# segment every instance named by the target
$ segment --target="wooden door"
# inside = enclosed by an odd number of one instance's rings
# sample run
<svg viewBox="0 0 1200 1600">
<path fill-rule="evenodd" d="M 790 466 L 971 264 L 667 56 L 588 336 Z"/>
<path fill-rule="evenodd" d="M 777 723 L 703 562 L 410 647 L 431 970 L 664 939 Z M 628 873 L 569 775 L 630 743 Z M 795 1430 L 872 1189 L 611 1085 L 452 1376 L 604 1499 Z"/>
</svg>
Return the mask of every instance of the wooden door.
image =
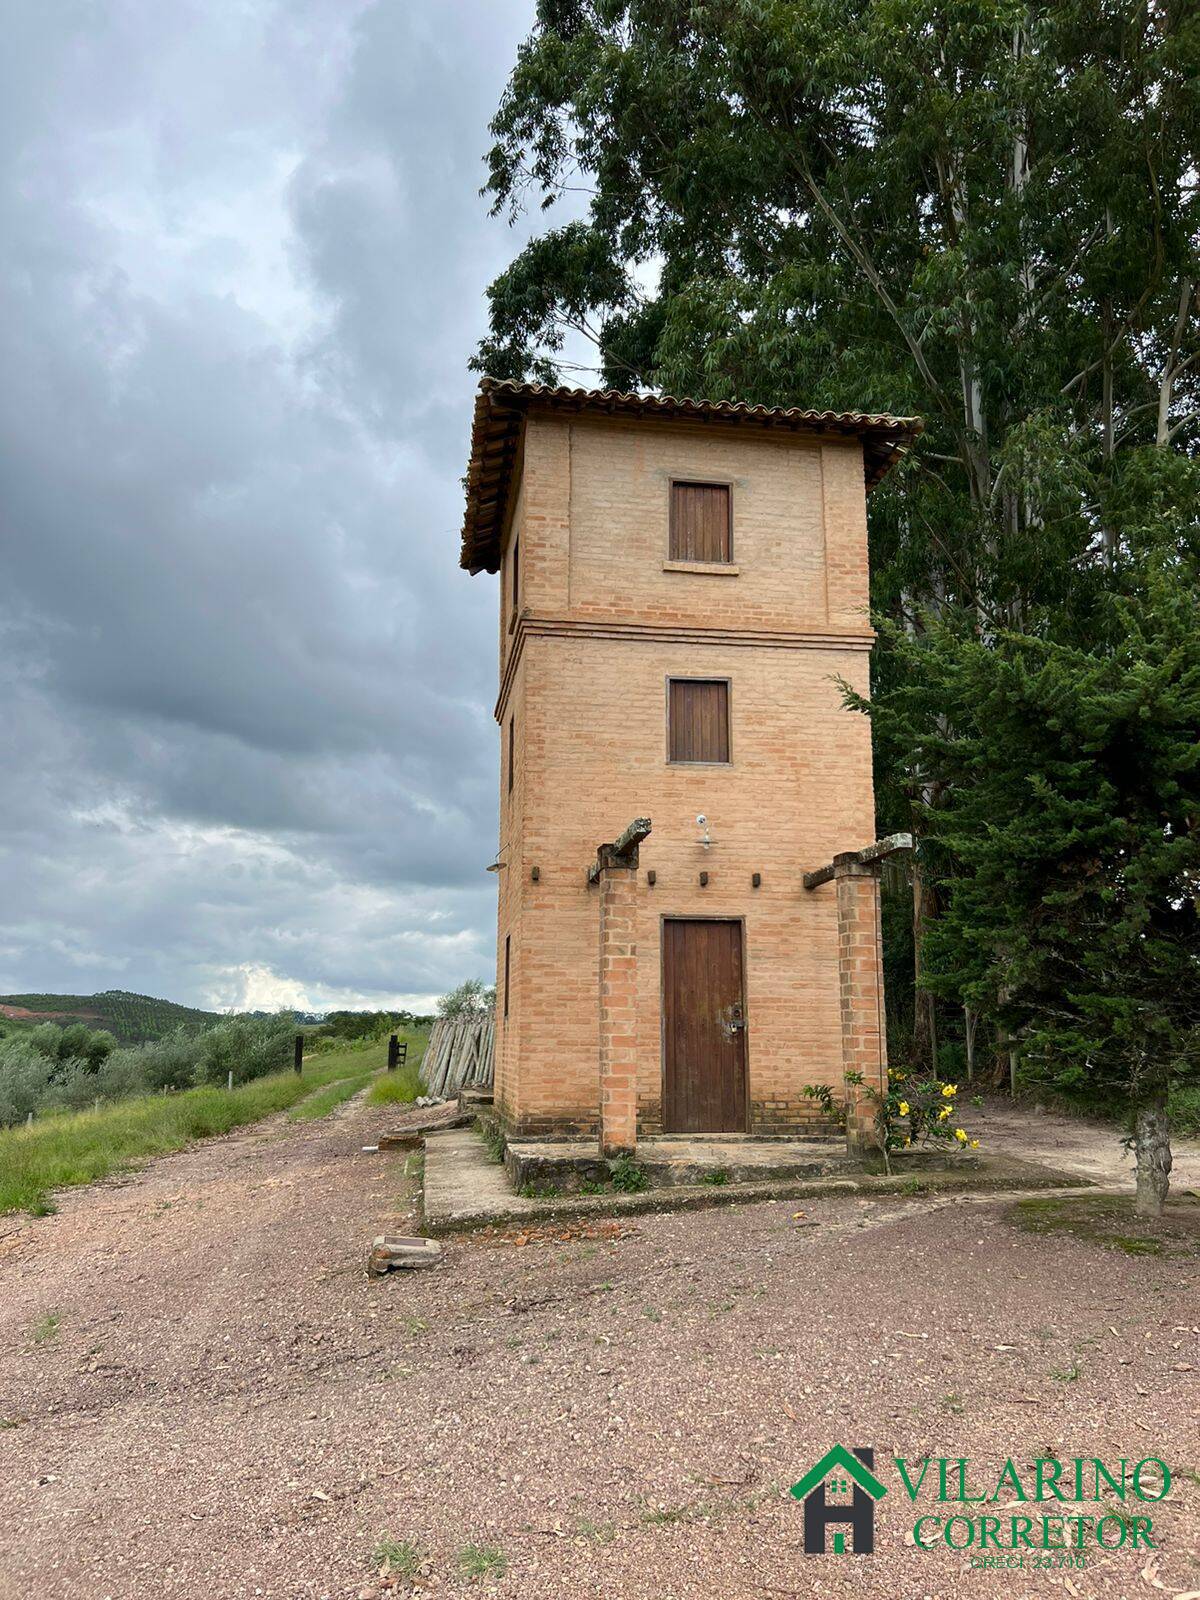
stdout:
<svg viewBox="0 0 1200 1600">
<path fill-rule="evenodd" d="M 663 1127 L 665 1132 L 745 1132 L 747 1126 L 745 1017 L 741 923 L 731 921 L 670 919 L 663 923 L 664 1084 Z"/>
</svg>

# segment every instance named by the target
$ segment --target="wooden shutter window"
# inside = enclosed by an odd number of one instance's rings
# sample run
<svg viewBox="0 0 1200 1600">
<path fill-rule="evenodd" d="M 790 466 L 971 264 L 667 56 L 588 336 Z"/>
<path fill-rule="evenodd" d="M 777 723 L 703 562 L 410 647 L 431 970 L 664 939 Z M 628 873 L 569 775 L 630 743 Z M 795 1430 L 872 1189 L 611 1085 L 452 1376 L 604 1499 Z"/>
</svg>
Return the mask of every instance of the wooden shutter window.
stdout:
<svg viewBox="0 0 1200 1600">
<path fill-rule="evenodd" d="M 669 685 L 668 732 L 669 761 L 677 762 L 729 763 L 730 757 L 729 716 L 729 686 L 726 680 L 672 679 Z"/>
<path fill-rule="evenodd" d="M 505 935 L 504 972 L 503 1016 L 507 1018 L 509 1013 L 510 972 L 511 962 L 511 936 Z"/>
<path fill-rule="evenodd" d="M 731 493 L 728 485 L 676 482 L 671 487 L 669 558 L 673 560 L 718 563 L 731 562 Z"/>
</svg>

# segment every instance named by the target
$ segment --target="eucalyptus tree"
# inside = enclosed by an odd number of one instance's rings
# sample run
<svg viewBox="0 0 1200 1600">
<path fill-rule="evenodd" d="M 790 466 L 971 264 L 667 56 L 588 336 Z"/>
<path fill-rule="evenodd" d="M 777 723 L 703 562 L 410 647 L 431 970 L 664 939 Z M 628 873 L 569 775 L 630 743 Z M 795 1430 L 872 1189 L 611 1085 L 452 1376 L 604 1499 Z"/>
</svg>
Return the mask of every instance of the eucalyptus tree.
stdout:
<svg viewBox="0 0 1200 1600">
<path fill-rule="evenodd" d="M 1109 510 L 1131 454 L 1147 445 L 1187 452 L 1197 443 L 1199 15 L 1188 3 L 1031 3 L 1003 0 L 543 0 L 494 121 L 488 190 L 498 211 L 567 201 L 579 215 L 536 236 L 491 287 L 491 331 L 474 364 L 499 376 L 555 377 L 568 335 L 593 339 L 603 382 L 725 398 L 923 413 L 929 431 L 907 466 L 871 498 L 875 609 L 921 634 L 928 611 L 963 611 L 983 637 L 1053 606 L 1056 630 L 1081 634 L 1118 551 L 1119 525 Z M 880 767 L 880 809 L 886 827 L 942 802 L 942 781 L 919 786 L 903 761 Z M 917 939 L 937 891 L 916 874 Z M 881 655 L 876 672 L 885 683 L 894 667 Z"/>
<path fill-rule="evenodd" d="M 1200 104 L 1200 18 L 1189 4 L 1031 4 L 1000 0 L 543 0 L 495 119 L 488 189 L 498 210 L 585 190 L 588 215 L 537 235 L 491 287 L 492 330 L 475 363 L 497 375 L 549 375 L 571 329 L 594 339 L 603 380 L 723 398 L 921 412 L 929 431 L 908 472 L 874 500 L 878 602 L 910 618 L 925 604 L 970 606 L 984 626 L 1020 624 L 1032 599 L 1068 604 L 1097 554 L 1113 559 L 1117 531 L 1104 520 L 1102 491 L 1123 450 L 1149 441 L 1182 448 L 1196 441 Z"/>
<path fill-rule="evenodd" d="M 542 0 L 494 120 L 486 190 L 497 212 L 544 206 L 548 222 L 490 287 L 491 328 L 473 364 L 496 375 L 554 378 L 580 336 L 593 341 L 602 382 L 717 398 L 923 414 L 924 439 L 870 500 L 874 610 L 896 630 L 875 657 L 876 702 L 943 681 L 946 632 L 985 661 L 1001 640 L 1021 637 L 1087 653 L 1111 635 L 1111 597 L 1147 556 L 1135 535 L 1146 496 L 1178 519 L 1183 480 L 1200 443 L 1200 9 L 1184 0 L 692 0 Z M 960 835 L 938 825 L 980 775 L 951 757 L 962 701 L 924 702 L 929 727 L 877 729 L 879 820 L 888 829 L 913 821 L 924 836 L 914 886 L 916 949 L 925 958 L 922 984 L 1005 1021 L 1014 956 L 1003 943 L 967 951 L 958 924 L 927 937 L 928 913 L 963 893 L 977 868 Z M 931 1052 L 932 1004 L 918 1007 L 918 1054 Z M 977 823 L 1000 791 L 984 786 L 967 810 Z M 556 224 L 549 212 L 564 199 L 573 219 Z M 1009 910 L 1027 904 L 1014 885 Z"/>
</svg>

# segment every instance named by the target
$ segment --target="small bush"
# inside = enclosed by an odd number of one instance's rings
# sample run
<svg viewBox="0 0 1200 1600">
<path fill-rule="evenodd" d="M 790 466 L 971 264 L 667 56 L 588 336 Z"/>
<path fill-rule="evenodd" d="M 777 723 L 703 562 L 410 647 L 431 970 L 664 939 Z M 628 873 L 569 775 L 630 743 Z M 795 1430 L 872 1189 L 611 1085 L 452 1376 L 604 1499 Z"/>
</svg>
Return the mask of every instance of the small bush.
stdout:
<svg viewBox="0 0 1200 1600">
<path fill-rule="evenodd" d="M 284 1070 L 291 1063 L 296 1024 L 290 1012 L 264 1018 L 238 1015 L 200 1035 L 197 1040 L 196 1082 L 220 1085 L 227 1082 L 230 1071 L 235 1085 Z"/>
<path fill-rule="evenodd" d="M 937 1053 L 938 1077 L 943 1080 L 958 1081 L 966 1078 L 966 1051 L 964 1045 L 956 1041 L 944 1041 L 939 1044 Z"/>
<path fill-rule="evenodd" d="M 38 1048 L 31 1035 L 26 1038 L 16 1038 L 5 1041 L 0 1054 L 0 1124 L 7 1126 L 23 1122 L 30 1113 L 38 1111 L 47 1099 L 57 1061 Z"/>
<path fill-rule="evenodd" d="M 649 1176 L 645 1168 L 629 1155 L 622 1155 L 610 1161 L 609 1170 L 613 1187 L 619 1191 L 627 1193 L 644 1192 L 649 1186 Z"/>
<path fill-rule="evenodd" d="M 161 1039 L 116 1052 L 105 1064 L 103 1074 L 119 1081 L 124 1077 L 133 1081 L 140 1092 L 182 1089 L 193 1086 L 197 1079 L 198 1052 L 196 1035 L 180 1027 Z M 224 1028 L 222 1023 L 214 1032 Z"/>
<path fill-rule="evenodd" d="M 956 1101 L 958 1084 L 911 1075 L 897 1069 L 889 1069 L 887 1094 L 881 1095 L 873 1089 L 864 1090 L 866 1098 L 875 1104 L 877 1125 L 886 1150 L 942 1145 L 964 1150 L 977 1148 L 980 1140 L 971 1138 L 968 1130 L 959 1125 L 960 1111 Z M 862 1085 L 862 1074 L 852 1072 L 845 1075 L 849 1086 Z"/>
<path fill-rule="evenodd" d="M 476 1129 L 486 1149 L 490 1159 L 497 1163 L 503 1162 L 506 1142 L 503 1130 L 498 1120 L 491 1116 L 480 1116 L 476 1123 Z"/>
</svg>

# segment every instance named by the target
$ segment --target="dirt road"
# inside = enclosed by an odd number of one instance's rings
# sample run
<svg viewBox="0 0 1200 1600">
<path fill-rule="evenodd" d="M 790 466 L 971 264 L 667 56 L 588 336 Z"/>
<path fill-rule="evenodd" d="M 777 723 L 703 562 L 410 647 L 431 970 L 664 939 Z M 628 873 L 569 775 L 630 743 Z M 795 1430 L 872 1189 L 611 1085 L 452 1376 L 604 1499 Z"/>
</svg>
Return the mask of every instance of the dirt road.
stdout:
<svg viewBox="0 0 1200 1600">
<path fill-rule="evenodd" d="M 1111 1125 L 1047 1111 L 1035 1114 L 1026 1102 L 1014 1103 L 1002 1096 L 991 1096 L 979 1108 L 972 1104 L 965 1085 L 960 1085 L 961 1113 L 974 1134 L 979 1134 L 987 1151 L 1048 1164 L 1079 1174 L 1097 1185 L 1133 1188 L 1135 1167 L 1132 1151 L 1123 1145 L 1121 1130 Z M 1173 1190 L 1200 1189 L 1200 1141 L 1176 1137 L 1172 1139 L 1173 1166 L 1171 1181 Z"/>
<path fill-rule="evenodd" d="M 558 1600 L 659 1600 L 746 1596 L 1175 1595 L 1200 1589 L 1200 1334 L 1195 1259 L 1121 1257 L 1073 1239 L 1041 1240 L 1011 1226 L 1003 1200 L 825 1200 L 637 1217 L 620 1237 L 451 1241 L 444 1265 L 423 1275 L 368 1282 L 362 1271 L 369 1236 L 396 1221 L 402 1163 L 359 1151 L 393 1117 L 354 1102 L 324 1123 L 266 1125 L 157 1162 L 135 1178 L 63 1196 L 59 1216 L 0 1223 L 0 1596 L 57 1600 L 354 1596 L 381 1592 L 370 1552 L 382 1535 L 419 1547 L 425 1591 Z M 1038 1454 L 1167 1459 L 1177 1482 L 1154 1516 L 1157 1551 L 1093 1553 L 1085 1570 L 971 1572 L 968 1553 L 913 1548 L 914 1510 L 896 1484 L 878 1506 L 875 1555 L 805 1557 L 801 1511 L 786 1489 L 833 1443 L 871 1444 L 890 1469 L 891 1454 L 969 1456 L 973 1480 Z"/>
</svg>

